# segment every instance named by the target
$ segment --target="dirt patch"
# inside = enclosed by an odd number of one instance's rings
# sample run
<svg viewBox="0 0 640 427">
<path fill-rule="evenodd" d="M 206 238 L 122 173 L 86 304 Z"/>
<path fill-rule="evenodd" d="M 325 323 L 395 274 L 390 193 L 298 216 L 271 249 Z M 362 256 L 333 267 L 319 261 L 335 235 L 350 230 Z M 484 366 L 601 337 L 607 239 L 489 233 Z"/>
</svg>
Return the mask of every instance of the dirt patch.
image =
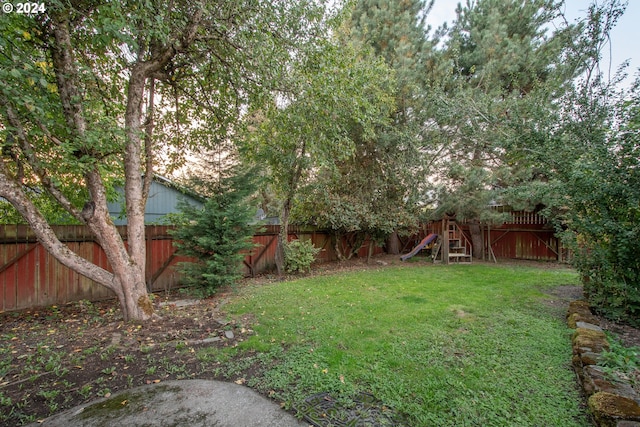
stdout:
<svg viewBox="0 0 640 427">
<path fill-rule="evenodd" d="M 603 329 L 612 333 L 617 336 L 626 347 L 636 346 L 640 347 L 640 329 L 632 327 L 628 325 L 616 323 L 602 317 L 598 317 L 600 321 L 600 325 Z"/>
<path fill-rule="evenodd" d="M 54 307 L 0 314 L 0 426 L 14 426 L 40 419 L 99 397 L 108 397 L 117 391 L 137 386 L 170 380 L 194 378 L 232 381 L 238 379 L 225 371 L 215 357 L 209 357 L 219 348 L 235 346 L 252 332 L 243 319 L 229 320 L 216 310 L 216 304 L 226 295 L 222 294 L 217 298 L 204 300 L 193 305 L 181 306 L 182 296 L 174 295 L 155 299 L 154 304 L 160 317 L 141 325 L 125 323 L 115 301 L 95 303 L 82 302 L 60 307 Z"/>
</svg>

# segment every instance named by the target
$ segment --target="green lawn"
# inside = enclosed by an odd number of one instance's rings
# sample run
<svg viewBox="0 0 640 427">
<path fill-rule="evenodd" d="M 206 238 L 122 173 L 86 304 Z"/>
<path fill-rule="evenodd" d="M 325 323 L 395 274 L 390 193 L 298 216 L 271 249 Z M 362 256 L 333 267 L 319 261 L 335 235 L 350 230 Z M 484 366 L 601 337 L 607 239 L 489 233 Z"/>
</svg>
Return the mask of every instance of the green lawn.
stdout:
<svg viewBox="0 0 640 427">
<path fill-rule="evenodd" d="M 570 269 L 549 269 L 494 265 L 441 266 L 420 264 L 308 278 L 274 284 L 244 288 L 226 309 L 232 316 L 252 316 L 255 334 L 238 348 L 255 362 L 267 367 L 248 384 L 285 401 L 287 406 L 297 406 L 310 394 L 326 391 L 346 400 L 359 391 L 368 392 L 403 415 L 412 426 L 589 426 L 570 362 L 571 358 L 570 331 L 558 312 L 543 304 L 544 291 L 559 285 L 577 284 L 577 275 Z"/>
</svg>

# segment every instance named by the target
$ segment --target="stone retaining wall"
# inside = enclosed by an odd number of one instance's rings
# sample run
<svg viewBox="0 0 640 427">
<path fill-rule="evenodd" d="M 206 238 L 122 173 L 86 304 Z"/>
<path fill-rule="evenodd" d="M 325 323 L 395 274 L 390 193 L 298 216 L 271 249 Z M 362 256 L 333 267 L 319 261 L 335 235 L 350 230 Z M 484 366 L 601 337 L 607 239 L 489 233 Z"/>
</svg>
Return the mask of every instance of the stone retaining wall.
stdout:
<svg viewBox="0 0 640 427">
<path fill-rule="evenodd" d="M 592 314 L 586 301 L 580 300 L 570 303 L 567 315 L 567 320 L 569 327 L 575 329 L 572 339 L 573 356 L 572 363 L 588 399 L 588 405 L 598 427 L 640 427 L 640 397 L 628 382 L 607 375 L 603 369 L 597 365 L 601 353 L 609 349 L 609 343 L 605 334 L 601 328 L 598 319 Z"/>
</svg>

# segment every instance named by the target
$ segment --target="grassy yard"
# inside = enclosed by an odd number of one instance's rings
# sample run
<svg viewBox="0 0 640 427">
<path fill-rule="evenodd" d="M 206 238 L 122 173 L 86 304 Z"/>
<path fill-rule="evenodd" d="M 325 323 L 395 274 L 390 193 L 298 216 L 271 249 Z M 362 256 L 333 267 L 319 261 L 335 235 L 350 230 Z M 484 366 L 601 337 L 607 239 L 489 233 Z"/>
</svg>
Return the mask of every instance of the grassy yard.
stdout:
<svg viewBox="0 0 640 427">
<path fill-rule="evenodd" d="M 325 391 L 346 402 L 358 392 L 367 392 L 405 417 L 408 426 L 584 426 L 589 425 L 571 366 L 570 332 L 559 312 L 544 303 L 544 292 L 560 285 L 577 284 L 577 276 L 572 270 L 493 265 L 435 266 L 420 264 L 305 278 L 288 282 L 244 288 L 225 308 L 234 317 L 249 316 L 254 334 L 233 351 L 247 356 L 246 362 L 270 367 L 247 380 L 249 385 L 285 401 L 288 407 L 298 407 L 308 395 Z"/>
</svg>

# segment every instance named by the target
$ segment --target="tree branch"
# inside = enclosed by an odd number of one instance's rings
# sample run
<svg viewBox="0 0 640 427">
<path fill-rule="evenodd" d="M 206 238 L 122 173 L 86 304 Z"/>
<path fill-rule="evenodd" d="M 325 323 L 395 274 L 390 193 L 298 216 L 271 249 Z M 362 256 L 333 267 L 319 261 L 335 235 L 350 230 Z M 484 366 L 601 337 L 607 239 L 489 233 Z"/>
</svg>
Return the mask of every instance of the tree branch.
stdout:
<svg viewBox="0 0 640 427">
<path fill-rule="evenodd" d="M 79 256 L 60 241 L 44 218 L 26 195 L 20 184 L 11 179 L 3 162 L 0 162 L 0 196 L 9 201 L 28 222 L 39 241 L 59 262 L 90 279 L 117 292 L 113 274 Z"/>
<path fill-rule="evenodd" d="M 52 181 L 44 168 L 42 168 L 31 143 L 20 120 L 10 104 L 4 97 L 0 97 L 0 102 L 6 109 L 6 113 L 8 122 L 16 131 L 16 135 L 18 140 L 21 145 L 20 149 L 27 159 L 29 164 L 40 180 L 45 188 L 58 202 L 66 210 L 77 219 L 82 221 L 81 213 L 60 190 Z"/>
<path fill-rule="evenodd" d="M 149 98 L 146 115 L 147 115 L 145 130 L 144 144 L 145 146 L 145 172 L 143 186 L 143 199 L 147 200 L 153 178 L 154 151 L 153 150 L 153 133 L 155 124 L 154 119 L 155 106 L 154 102 L 155 92 L 155 79 L 151 76 L 149 86 Z"/>
<path fill-rule="evenodd" d="M 58 14 L 54 14 L 52 17 L 53 34 L 55 41 L 50 47 L 56 78 L 57 85 L 64 113 L 68 126 L 76 132 L 76 137 L 81 138 L 85 133 L 87 127 L 82 110 L 81 97 L 77 85 L 77 69 L 73 55 L 73 47 L 71 43 L 71 39 L 69 27 L 69 17 Z"/>
</svg>

